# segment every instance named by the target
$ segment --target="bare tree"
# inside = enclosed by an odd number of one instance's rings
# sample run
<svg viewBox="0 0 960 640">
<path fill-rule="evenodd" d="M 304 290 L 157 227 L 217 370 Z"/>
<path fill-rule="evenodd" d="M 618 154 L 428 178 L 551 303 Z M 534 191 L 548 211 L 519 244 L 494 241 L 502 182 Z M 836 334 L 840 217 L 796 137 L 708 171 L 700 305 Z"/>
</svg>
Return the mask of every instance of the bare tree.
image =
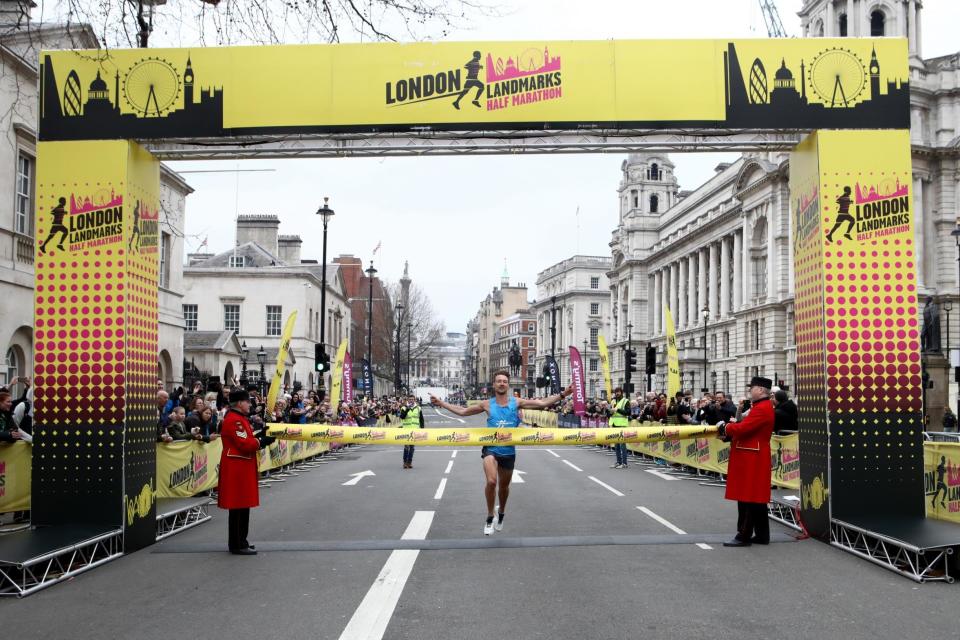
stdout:
<svg viewBox="0 0 960 640">
<path fill-rule="evenodd" d="M 414 40 L 446 37 L 453 28 L 467 26 L 475 16 L 496 15 L 498 11 L 483 0 L 118 0 L 111 2 L 100 0 L 39 0 L 48 14 L 62 21 L 91 23 L 104 47 L 146 47 L 148 43 L 168 46 L 303 43 L 318 42 Z"/>
<path fill-rule="evenodd" d="M 409 293 L 409 301 L 401 313 L 399 337 L 401 377 L 405 382 L 407 364 L 423 356 L 444 338 L 446 331 L 444 323 L 438 319 L 429 297 L 419 285 L 412 282 Z M 402 302 L 401 289 L 397 282 L 383 282 L 394 305 L 393 312 L 393 332 L 375 332 L 374 339 L 381 341 L 380 352 L 388 352 L 391 377 L 396 369 L 397 345 L 398 332 L 396 328 L 397 314 L 396 305 L 398 301 Z M 407 353 L 408 345 L 410 349 L 409 360 Z"/>
</svg>

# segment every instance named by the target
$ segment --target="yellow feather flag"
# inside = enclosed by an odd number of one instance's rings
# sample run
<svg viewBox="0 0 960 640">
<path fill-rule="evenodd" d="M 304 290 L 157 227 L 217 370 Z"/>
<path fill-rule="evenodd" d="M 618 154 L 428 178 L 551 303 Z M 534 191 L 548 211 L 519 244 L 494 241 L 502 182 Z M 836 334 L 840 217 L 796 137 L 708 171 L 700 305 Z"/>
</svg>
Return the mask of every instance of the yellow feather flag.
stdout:
<svg viewBox="0 0 960 640">
<path fill-rule="evenodd" d="M 608 348 L 603 335 L 598 335 L 598 344 L 605 384 L 606 393 L 608 399 L 613 397 Z"/>
<path fill-rule="evenodd" d="M 272 412 L 274 408 L 281 386 L 285 368 L 285 363 L 298 311 L 294 310 L 288 317 L 281 338 L 277 359 L 276 367 L 267 396 L 267 411 Z"/>
<path fill-rule="evenodd" d="M 343 379 L 343 373 L 344 361 L 347 349 L 347 341 L 345 338 L 340 344 L 337 350 L 335 362 L 332 372 L 331 381 L 330 407 L 332 412 L 337 415 L 341 399 Z"/>
<path fill-rule="evenodd" d="M 671 312 L 669 307 L 665 307 L 665 312 L 667 335 L 667 362 L 668 368 L 667 391 L 668 398 L 674 398 L 676 393 L 680 391 L 681 384 L 680 380 L 678 354 L 677 350 L 675 328 Z"/>
</svg>

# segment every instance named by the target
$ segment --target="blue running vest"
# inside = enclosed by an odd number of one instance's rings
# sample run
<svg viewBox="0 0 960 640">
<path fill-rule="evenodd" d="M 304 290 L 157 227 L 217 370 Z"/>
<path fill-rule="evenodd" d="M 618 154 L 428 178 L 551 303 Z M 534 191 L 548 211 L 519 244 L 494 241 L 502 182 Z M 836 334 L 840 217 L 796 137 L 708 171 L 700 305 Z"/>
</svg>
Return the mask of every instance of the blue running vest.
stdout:
<svg viewBox="0 0 960 640">
<path fill-rule="evenodd" d="M 493 428 L 515 428 L 520 425 L 520 421 L 517 408 L 517 402 L 515 397 L 511 395 L 509 398 L 508 404 L 505 408 L 497 405 L 495 396 L 490 398 L 489 403 L 490 410 L 487 422 L 487 426 Z M 515 446 L 491 446 L 487 448 L 490 453 L 499 456 L 512 456 L 516 455 Z"/>
</svg>

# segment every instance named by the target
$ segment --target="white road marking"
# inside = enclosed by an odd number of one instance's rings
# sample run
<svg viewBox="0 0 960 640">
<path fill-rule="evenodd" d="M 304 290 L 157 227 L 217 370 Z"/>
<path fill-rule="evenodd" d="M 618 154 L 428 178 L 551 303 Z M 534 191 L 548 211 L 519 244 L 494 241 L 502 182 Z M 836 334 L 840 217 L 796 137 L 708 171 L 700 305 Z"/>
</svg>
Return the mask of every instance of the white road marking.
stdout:
<svg viewBox="0 0 960 640">
<path fill-rule="evenodd" d="M 639 506 L 636 508 L 669 529 L 680 535 L 687 535 L 687 533 L 664 518 L 655 513 L 651 510 L 643 506 Z M 702 549 L 709 550 L 713 548 L 705 543 L 696 543 L 696 546 Z"/>
<path fill-rule="evenodd" d="M 512 478 L 512 484 L 525 483 L 525 480 L 523 479 L 521 474 L 526 474 L 527 472 L 522 471 L 515 469 Z"/>
<path fill-rule="evenodd" d="M 562 463 L 563 462 L 575 470 L 582 473 L 582 469 L 573 464 L 567 460 L 566 459 L 562 459 Z"/>
<path fill-rule="evenodd" d="M 341 484 L 343 486 L 352 486 L 356 485 L 364 477 L 377 475 L 371 470 L 350 474 L 354 478 Z"/>
<path fill-rule="evenodd" d="M 449 474 L 452 468 L 453 464 L 454 463 L 452 459 L 448 462 L 448 464 L 444 472 L 444 474 Z"/>
<path fill-rule="evenodd" d="M 381 640 L 393 614 L 394 610 L 419 554 L 419 550 L 394 550 L 340 636 L 340 640 Z M 425 539 L 432 523 L 435 511 L 417 511 L 401 539 Z"/>
<path fill-rule="evenodd" d="M 550 449 L 546 449 L 546 451 L 555 457 L 560 458 L 561 456 L 552 450 Z"/>
<path fill-rule="evenodd" d="M 616 489 L 593 476 L 588 476 L 588 478 L 601 486 L 605 488 L 619 497 L 623 497 L 625 495 Z"/>
<path fill-rule="evenodd" d="M 452 453 L 451 458 L 456 458 L 457 456 L 458 451 L 456 450 L 455 449 Z"/>
<path fill-rule="evenodd" d="M 436 409 L 437 414 L 442 417 L 444 418 L 448 418 L 453 419 L 458 421 L 462 424 L 466 424 L 466 421 L 458 417 L 451 414 L 450 416 L 446 416 L 445 414 L 440 413 L 440 409 Z"/>
<path fill-rule="evenodd" d="M 442 498 L 447 481 L 447 478 L 442 478 L 434 497 L 435 500 L 439 500 Z"/>
<path fill-rule="evenodd" d="M 672 481 L 678 480 L 678 478 L 658 471 L 653 469 L 647 469 L 646 472 L 656 476 L 662 479 Z"/>
</svg>

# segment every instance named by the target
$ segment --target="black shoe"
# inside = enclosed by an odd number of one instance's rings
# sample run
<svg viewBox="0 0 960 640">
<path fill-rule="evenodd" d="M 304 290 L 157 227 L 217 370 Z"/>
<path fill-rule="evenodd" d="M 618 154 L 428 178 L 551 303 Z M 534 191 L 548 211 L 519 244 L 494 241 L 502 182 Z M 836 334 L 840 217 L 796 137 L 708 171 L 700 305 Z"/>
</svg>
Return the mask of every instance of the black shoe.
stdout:
<svg viewBox="0 0 960 640">
<path fill-rule="evenodd" d="M 257 555 L 257 551 L 252 548 L 244 548 L 246 549 L 231 550 L 230 553 L 236 555 L 246 555 L 248 556 L 253 555 Z"/>
<path fill-rule="evenodd" d="M 247 549 L 254 550 L 256 549 L 255 545 L 247 545 L 245 548 Z"/>
<path fill-rule="evenodd" d="M 458 110 L 460 109 L 459 104 L 458 102 L 454 102 L 453 105 L 454 108 Z"/>
<path fill-rule="evenodd" d="M 477 100 L 473 100 L 472 103 L 473 104 L 477 107 L 481 107 L 481 105 L 479 101 Z"/>
<path fill-rule="evenodd" d="M 741 540 L 735 537 L 735 538 L 727 542 L 724 542 L 722 546 L 727 547 L 747 547 L 751 546 L 751 542 Z"/>
<path fill-rule="evenodd" d="M 62 245 L 58 245 L 58 250 L 63 251 L 65 251 L 64 247 Z"/>
<path fill-rule="evenodd" d="M 769 539 L 763 540 L 760 539 L 754 536 L 750 539 L 750 543 L 752 544 L 765 545 L 769 545 L 770 543 Z"/>
</svg>

